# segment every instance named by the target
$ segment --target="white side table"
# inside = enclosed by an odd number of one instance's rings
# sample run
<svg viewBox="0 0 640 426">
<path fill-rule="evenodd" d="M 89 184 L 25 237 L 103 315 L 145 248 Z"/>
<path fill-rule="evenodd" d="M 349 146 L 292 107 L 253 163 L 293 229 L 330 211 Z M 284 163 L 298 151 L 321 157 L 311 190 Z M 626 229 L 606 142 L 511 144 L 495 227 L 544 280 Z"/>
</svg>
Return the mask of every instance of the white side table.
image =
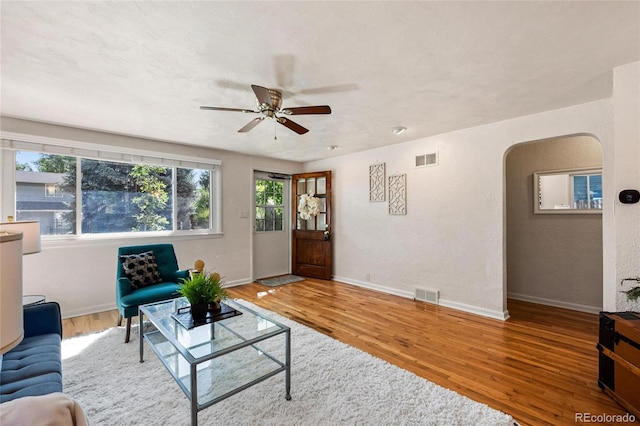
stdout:
<svg viewBox="0 0 640 426">
<path fill-rule="evenodd" d="M 40 304 L 45 302 L 47 298 L 43 295 L 23 295 L 22 299 L 22 303 L 24 307 L 25 306 Z"/>
</svg>

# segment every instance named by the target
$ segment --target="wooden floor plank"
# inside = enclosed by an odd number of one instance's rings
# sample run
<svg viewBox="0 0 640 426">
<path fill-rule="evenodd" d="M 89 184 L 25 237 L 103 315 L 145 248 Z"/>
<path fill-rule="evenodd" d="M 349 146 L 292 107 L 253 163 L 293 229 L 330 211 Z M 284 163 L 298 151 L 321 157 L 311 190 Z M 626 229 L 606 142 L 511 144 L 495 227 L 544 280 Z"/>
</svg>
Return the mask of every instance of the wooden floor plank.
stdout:
<svg viewBox="0 0 640 426">
<path fill-rule="evenodd" d="M 271 288 L 256 283 L 230 288 L 231 296 L 252 302 L 414 373 L 435 383 L 510 414 L 522 425 L 575 424 L 576 413 L 623 415 L 625 411 L 597 387 L 598 353 L 595 347 L 598 340 L 598 315 L 510 300 L 508 307 L 511 317 L 508 321 L 495 320 L 452 309 L 399 297 L 333 281 L 307 279 L 302 282 Z M 116 325 L 117 311 L 103 313 L 63 320 L 64 336 L 68 337 L 104 329 Z"/>
</svg>

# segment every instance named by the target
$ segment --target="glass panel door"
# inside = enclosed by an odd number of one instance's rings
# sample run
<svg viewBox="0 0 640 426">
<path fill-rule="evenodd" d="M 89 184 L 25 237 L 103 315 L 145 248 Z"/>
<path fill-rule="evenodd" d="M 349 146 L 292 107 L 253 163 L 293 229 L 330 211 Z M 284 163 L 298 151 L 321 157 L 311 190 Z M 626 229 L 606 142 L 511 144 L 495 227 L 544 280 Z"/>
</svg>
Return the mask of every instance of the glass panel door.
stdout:
<svg viewBox="0 0 640 426">
<path fill-rule="evenodd" d="M 322 176 L 317 178 L 313 177 L 308 179 L 300 178 L 297 183 L 296 202 L 298 207 L 296 225 L 296 230 L 316 230 L 325 231 L 327 224 L 327 215 L 326 202 L 327 192 L 326 177 Z M 302 199 L 305 195 L 316 198 L 312 201 L 317 204 L 317 211 L 314 211 L 313 216 L 307 219 L 303 219 L 301 215 L 301 209 L 309 208 L 309 203 L 308 198 Z"/>
</svg>

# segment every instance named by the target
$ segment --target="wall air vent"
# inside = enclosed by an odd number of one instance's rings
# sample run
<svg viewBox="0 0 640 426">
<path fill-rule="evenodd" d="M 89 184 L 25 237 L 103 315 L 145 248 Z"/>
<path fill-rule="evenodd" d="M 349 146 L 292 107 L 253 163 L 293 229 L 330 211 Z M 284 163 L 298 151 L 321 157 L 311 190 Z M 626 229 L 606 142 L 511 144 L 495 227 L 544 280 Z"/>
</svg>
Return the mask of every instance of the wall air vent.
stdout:
<svg viewBox="0 0 640 426">
<path fill-rule="evenodd" d="M 439 291 L 434 289 L 422 288 L 416 287 L 415 289 L 414 298 L 415 300 L 437 304 L 439 303 Z"/>
<path fill-rule="evenodd" d="M 421 167 L 434 166 L 438 164 L 438 157 L 437 153 L 431 153 L 427 154 L 417 155 L 415 158 L 415 166 L 416 168 Z"/>
</svg>

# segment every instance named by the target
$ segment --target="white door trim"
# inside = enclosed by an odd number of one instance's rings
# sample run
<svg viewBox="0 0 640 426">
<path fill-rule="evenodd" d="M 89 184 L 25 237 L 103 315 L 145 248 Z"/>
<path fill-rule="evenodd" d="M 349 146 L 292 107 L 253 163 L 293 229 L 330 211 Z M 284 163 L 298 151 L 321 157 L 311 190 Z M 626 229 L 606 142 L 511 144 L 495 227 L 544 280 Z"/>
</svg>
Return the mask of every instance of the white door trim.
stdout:
<svg viewBox="0 0 640 426">
<path fill-rule="evenodd" d="M 291 222 L 290 218 L 291 188 L 291 179 L 290 174 L 254 170 L 252 176 L 252 187 L 251 194 L 252 200 L 251 221 L 252 251 L 252 280 L 291 273 Z M 256 179 L 279 181 L 283 182 L 283 230 L 279 231 L 263 233 L 255 230 L 256 217 L 255 188 Z"/>
</svg>

